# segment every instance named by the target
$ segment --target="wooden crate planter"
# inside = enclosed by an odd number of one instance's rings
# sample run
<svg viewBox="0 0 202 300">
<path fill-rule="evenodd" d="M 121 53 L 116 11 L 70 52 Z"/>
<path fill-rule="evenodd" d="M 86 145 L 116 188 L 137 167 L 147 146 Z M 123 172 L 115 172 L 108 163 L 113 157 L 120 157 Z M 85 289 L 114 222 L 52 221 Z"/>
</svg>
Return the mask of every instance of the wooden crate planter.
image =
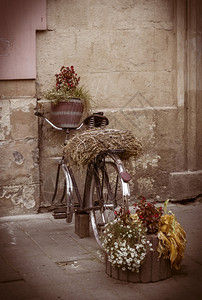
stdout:
<svg viewBox="0 0 202 300">
<path fill-rule="evenodd" d="M 171 267 L 170 260 L 162 258 L 158 258 L 158 253 L 155 249 L 157 248 L 158 243 L 158 239 L 157 235 L 149 235 L 148 237 L 153 246 L 154 251 L 150 251 L 148 252 L 144 262 L 143 263 L 140 268 L 139 273 L 128 271 L 130 270 L 123 271 L 119 268 L 116 268 L 112 267 L 106 256 L 106 273 L 111 277 L 118 280 L 123 281 L 138 283 L 139 282 L 146 283 L 150 282 L 154 282 L 166 279 L 170 277 L 171 275 Z"/>
</svg>

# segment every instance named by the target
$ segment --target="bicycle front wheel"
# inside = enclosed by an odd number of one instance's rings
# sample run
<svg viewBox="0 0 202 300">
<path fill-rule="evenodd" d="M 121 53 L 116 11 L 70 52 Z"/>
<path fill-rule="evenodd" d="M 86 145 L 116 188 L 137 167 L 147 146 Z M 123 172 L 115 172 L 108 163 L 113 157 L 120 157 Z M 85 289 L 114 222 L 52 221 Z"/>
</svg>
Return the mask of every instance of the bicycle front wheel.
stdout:
<svg viewBox="0 0 202 300">
<path fill-rule="evenodd" d="M 87 195 L 88 202 L 88 206 L 90 209 L 90 216 L 92 228 L 95 238 L 101 248 L 101 240 L 102 236 L 102 232 L 106 224 L 115 219 L 115 211 L 117 211 L 126 204 L 126 199 L 129 195 L 129 188 L 128 183 L 124 182 L 121 176 L 120 168 L 123 169 L 123 167 L 119 159 L 119 165 L 115 161 L 111 159 L 106 159 L 100 164 L 100 168 L 97 164 L 92 175 L 89 183 L 89 187 Z"/>
</svg>

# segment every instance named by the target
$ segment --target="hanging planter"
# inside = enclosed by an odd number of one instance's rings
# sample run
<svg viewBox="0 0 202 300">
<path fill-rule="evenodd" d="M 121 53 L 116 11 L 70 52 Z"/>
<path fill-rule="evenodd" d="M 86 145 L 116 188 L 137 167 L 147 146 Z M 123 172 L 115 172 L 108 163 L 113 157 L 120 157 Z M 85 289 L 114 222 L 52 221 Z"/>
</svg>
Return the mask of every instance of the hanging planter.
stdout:
<svg viewBox="0 0 202 300">
<path fill-rule="evenodd" d="M 62 66 L 59 74 L 55 74 L 56 78 L 56 82 L 55 87 L 49 90 L 44 93 L 45 98 L 51 101 L 51 110 L 52 122 L 57 126 L 63 128 L 75 128 L 81 123 L 81 118 L 85 118 L 89 114 L 90 110 L 90 105 L 91 97 L 89 93 L 84 86 L 79 86 L 80 78 L 75 71 L 73 66 L 67 67 Z"/>
<path fill-rule="evenodd" d="M 83 104 L 81 100 L 77 98 L 73 98 L 66 101 L 56 103 L 58 104 L 51 103 L 51 110 L 52 120 L 55 125 L 59 127 L 66 128 L 74 128 L 78 127 L 79 124 L 82 117 L 84 108 Z"/>
</svg>

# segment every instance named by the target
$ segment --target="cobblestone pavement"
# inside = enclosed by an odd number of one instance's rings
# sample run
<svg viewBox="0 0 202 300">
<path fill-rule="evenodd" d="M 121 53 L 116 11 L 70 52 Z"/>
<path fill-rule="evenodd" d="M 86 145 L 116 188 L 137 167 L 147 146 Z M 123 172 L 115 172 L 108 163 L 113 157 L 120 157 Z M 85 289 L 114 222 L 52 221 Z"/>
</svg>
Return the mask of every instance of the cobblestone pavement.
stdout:
<svg viewBox="0 0 202 300">
<path fill-rule="evenodd" d="M 0 299 L 5 300 L 20 300 L 25 299 L 32 300 L 45 299 L 43 300 L 62 299 L 80 299 L 84 300 L 101 299 L 113 300 L 117 299 L 154 300 L 198 300 L 202 299 L 202 244 L 201 240 L 202 218 L 202 202 L 198 202 L 184 205 L 178 204 L 170 204 L 169 207 L 176 215 L 177 219 L 187 233 L 187 245 L 184 259 L 180 271 L 173 271 L 171 278 L 153 283 L 129 283 L 112 279 L 106 274 L 103 254 L 98 247 L 93 237 L 80 239 L 74 232 L 74 224 L 67 224 L 64 219 L 55 220 L 50 213 L 9 217 L 0 217 Z"/>
</svg>

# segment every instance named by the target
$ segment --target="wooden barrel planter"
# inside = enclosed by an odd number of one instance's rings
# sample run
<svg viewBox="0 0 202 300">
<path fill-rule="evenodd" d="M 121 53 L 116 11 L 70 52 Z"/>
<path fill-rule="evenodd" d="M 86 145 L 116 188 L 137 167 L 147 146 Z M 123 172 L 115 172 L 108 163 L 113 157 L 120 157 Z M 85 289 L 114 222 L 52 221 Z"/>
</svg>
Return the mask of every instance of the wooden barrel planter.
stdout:
<svg viewBox="0 0 202 300">
<path fill-rule="evenodd" d="M 158 253 L 155 249 L 157 248 L 158 243 L 158 239 L 157 235 L 149 235 L 148 238 L 153 245 L 153 247 L 154 251 L 149 251 L 146 256 L 145 260 L 141 266 L 139 270 L 139 273 L 128 271 L 130 270 L 123 271 L 119 268 L 116 268 L 112 267 L 106 256 L 106 273 L 111 277 L 118 280 L 123 281 L 138 283 L 139 282 L 146 283 L 150 282 L 154 282 L 166 279 L 170 277 L 171 275 L 171 267 L 170 260 L 162 258 L 158 258 L 159 254 Z"/>
<path fill-rule="evenodd" d="M 83 104 L 81 100 L 76 98 L 73 98 L 63 102 L 62 101 L 56 104 L 52 103 L 51 106 L 51 110 L 52 122 L 57 126 L 63 128 L 74 128 L 78 127 L 79 124 L 83 113 Z"/>
</svg>

